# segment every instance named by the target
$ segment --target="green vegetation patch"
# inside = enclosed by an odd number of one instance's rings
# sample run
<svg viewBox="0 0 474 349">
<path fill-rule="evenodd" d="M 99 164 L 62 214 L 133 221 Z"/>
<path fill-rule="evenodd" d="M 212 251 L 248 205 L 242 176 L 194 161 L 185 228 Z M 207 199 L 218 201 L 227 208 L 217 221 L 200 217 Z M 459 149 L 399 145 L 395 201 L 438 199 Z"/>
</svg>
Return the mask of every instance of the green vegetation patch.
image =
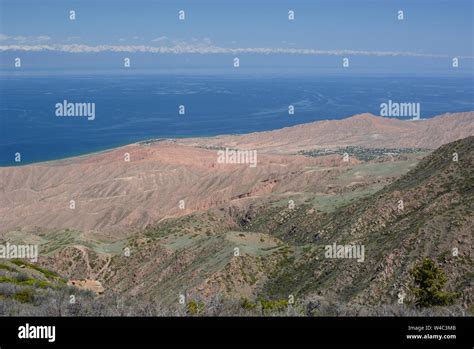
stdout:
<svg viewBox="0 0 474 349">
<path fill-rule="evenodd" d="M 456 292 L 446 292 L 442 290 L 446 284 L 447 280 L 445 273 L 441 268 L 437 266 L 435 262 L 429 258 L 425 258 L 422 262 L 416 265 L 411 272 L 416 286 L 411 288 L 412 291 L 416 298 L 416 304 L 421 307 L 444 306 L 453 304 L 460 294 Z"/>
<path fill-rule="evenodd" d="M 34 295 L 33 291 L 32 290 L 27 288 L 27 289 L 22 290 L 14 294 L 12 298 L 17 301 L 23 303 L 30 303 L 33 301 Z"/>
<path fill-rule="evenodd" d="M 10 261 L 16 265 L 21 267 L 23 265 L 28 268 L 33 269 L 43 274 L 45 277 L 55 279 L 61 279 L 59 275 L 56 273 L 52 271 L 39 267 L 39 266 L 29 262 L 22 260 L 18 259 L 14 259 Z"/>
<path fill-rule="evenodd" d="M 335 211 L 337 208 L 342 207 L 351 203 L 360 198 L 367 197 L 376 192 L 382 188 L 382 186 L 373 186 L 373 187 L 362 189 L 361 190 L 347 191 L 340 194 L 318 194 L 312 199 L 311 203 L 317 210 L 328 213 Z"/>
<path fill-rule="evenodd" d="M 22 286 L 31 286 L 43 288 L 53 288 L 56 286 L 55 285 L 51 283 L 46 281 L 29 278 L 24 279 L 20 278 L 9 277 L 1 276 L 0 279 L 0 283 L 11 283 Z"/>
<path fill-rule="evenodd" d="M 347 146 L 347 147 L 335 149 L 318 149 L 299 151 L 298 154 L 313 157 L 317 157 L 330 155 L 334 155 L 334 154 L 343 156 L 346 154 L 351 157 L 355 157 L 359 160 L 364 161 L 369 161 L 374 160 L 379 158 L 392 157 L 398 156 L 402 154 L 411 154 L 424 153 L 430 150 L 427 149 L 419 148 L 367 148 L 356 146 Z"/>
</svg>

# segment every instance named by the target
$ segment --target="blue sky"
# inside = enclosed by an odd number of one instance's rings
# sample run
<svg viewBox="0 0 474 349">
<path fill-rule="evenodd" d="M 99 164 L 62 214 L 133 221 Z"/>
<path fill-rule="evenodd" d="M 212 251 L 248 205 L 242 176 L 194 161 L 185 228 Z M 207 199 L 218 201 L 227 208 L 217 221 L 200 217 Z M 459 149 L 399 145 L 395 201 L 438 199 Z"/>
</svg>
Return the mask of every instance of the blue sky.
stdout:
<svg viewBox="0 0 474 349">
<path fill-rule="evenodd" d="M 26 68 L 55 67 L 115 67 L 123 56 L 134 57 L 133 67 L 153 68 L 158 55 L 162 67 L 179 67 L 186 64 L 193 67 L 225 67 L 229 61 L 225 56 L 249 56 L 248 65 L 256 69 L 260 66 L 289 69 L 300 67 L 305 69 L 338 67 L 343 56 L 351 58 L 351 67 L 377 68 L 387 71 L 413 72 L 425 69 L 430 72 L 443 71 L 448 73 L 451 57 L 461 57 L 461 72 L 472 73 L 473 63 L 473 0 L 412 0 L 408 1 L 328 0 L 259 0 L 250 1 L 206 0 L 173 1 L 147 0 L 84 1 L 18 0 L 0 0 L 0 67 L 7 70 L 13 58 L 21 54 Z M 185 10 L 186 21 L 178 21 L 178 10 Z M 76 10 L 76 21 L 68 20 L 69 10 Z M 295 10 L 295 21 L 288 21 L 288 10 Z M 397 10 L 404 10 L 404 21 L 397 19 Z M 193 57 L 196 50 L 206 57 Z"/>
</svg>

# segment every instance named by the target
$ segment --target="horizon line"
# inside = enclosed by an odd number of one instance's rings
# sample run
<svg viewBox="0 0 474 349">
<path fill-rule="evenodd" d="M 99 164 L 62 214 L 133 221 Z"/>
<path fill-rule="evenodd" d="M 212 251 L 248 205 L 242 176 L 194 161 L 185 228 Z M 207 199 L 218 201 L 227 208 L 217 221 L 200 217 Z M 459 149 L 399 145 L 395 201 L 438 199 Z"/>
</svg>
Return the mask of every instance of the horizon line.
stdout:
<svg viewBox="0 0 474 349">
<path fill-rule="evenodd" d="M 364 56 L 387 57 L 413 57 L 436 58 L 445 58 L 474 59 L 474 56 L 423 53 L 408 51 L 391 51 L 357 50 L 340 49 L 338 50 L 323 50 L 311 48 L 285 48 L 255 47 L 233 48 L 209 45 L 197 45 L 181 43 L 173 46 L 126 45 L 94 45 L 80 44 L 20 45 L 16 44 L 4 45 L 0 45 L 0 52 L 16 51 L 35 52 L 55 52 L 78 53 L 102 53 L 106 52 L 119 53 L 139 53 L 162 54 L 200 54 L 204 55 L 209 54 L 258 54 L 267 55 L 276 54 L 326 56 Z"/>
</svg>

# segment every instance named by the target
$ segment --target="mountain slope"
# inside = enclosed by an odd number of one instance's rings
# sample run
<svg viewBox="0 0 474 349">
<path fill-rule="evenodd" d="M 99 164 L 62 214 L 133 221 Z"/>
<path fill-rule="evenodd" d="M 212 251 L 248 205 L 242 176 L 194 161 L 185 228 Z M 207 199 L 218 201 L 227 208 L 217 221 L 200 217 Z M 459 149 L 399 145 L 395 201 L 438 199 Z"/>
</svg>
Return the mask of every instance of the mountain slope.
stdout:
<svg viewBox="0 0 474 349">
<path fill-rule="evenodd" d="M 284 297 L 290 294 L 297 294 L 301 297 L 315 294 L 360 307 L 370 305 L 397 303 L 399 292 L 408 294 L 406 302 L 411 302 L 409 288 L 412 282 L 409 272 L 417 261 L 427 256 L 437 260 L 448 275 L 448 289 L 462 292 L 459 303 L 468 306 L 473 303 L 473 262 L 472 258 L 474 211 L 474 137 L 469 137 L 443 146 L 421 161 L 416 167 L 401 178 L 373 195 L 325 215 L 311 213 L 310 207 L 302 207 L 282 216 L 280 212 L 269 212 L 265 220 L 274 223 L 266 225 L 255 222 L 261 227 L 270 227 L 269 232 L 287 241 L 304 247 L 304 252 L 273 275 L 263 294 L 273 297 Z M 365 246 L 365 261 L 360 263 L 353 259 L 325 259 L 324 246 L 334 244 L 359 244 Z M 453 161 L 453 153 L 458 153 L 459 162 Z M 403 200 L 403 209 L 400 209 L 400 200 Z"/>
<path fill-rule="evenodd" d="M 109 291 L 149 302 L 158 301 L 172 307 L 178 307 L 179 294 L 185 294 L 191 299 L 199 299 L 207 304 L 213 297 L 221 296 L 234 301 L 243 297 L 253 302 L 260 299 L 286 300 L 291 294 L 300 305 L 314 298 L 337 304 L 346 304 L 352 308 L 365 310 L 387 304 L 397 306 L 398 293 L 407 293 L 406 304 L 414 301 L 409 289 L 412 283 L 409 273 L 417 261 L 427 256 L 437 261 L 448 275 L 448 289 L 462 292 L 456 303 L 468 308 L 473 302 L 472 261 L 472 232 L 474 205 L 473 194 L 474 136 L 443 146 L 422 160 L 414 169 L 376 193 L 329 212 L 321 211 L 311 204 L 298 204 L 294 209 L 262 203 L 245 208 L 226 207 L 163 221 L 130 238 L 127 244 L 131 249 L 131 256 L 115 255 L 107 261 L 95 262 L 94 273 Z M 81 267 L 82 263 L 67 263 L 72 259 L 85 257 L 82 253 L 71 253 L 70 248 L 41 262 L 69 277 L 91 278 Z M 365 256 L 363 263 L 352 259 L 325 259 L 325 246 L 334 244 L 364 244 Z M 87 249 L 87 260 L 101 260 L 96 252 Z M 458 154 L 459 162 L 452 161 L 454 151 Z M 239 248 L 240 256 L 234 256 L 235 247 Z M 459 255 L 453 256 L 453 248 L 457 248 Z M 404 202 L 403 209 L 399 209 L 400 199 Z"/>
</svg>

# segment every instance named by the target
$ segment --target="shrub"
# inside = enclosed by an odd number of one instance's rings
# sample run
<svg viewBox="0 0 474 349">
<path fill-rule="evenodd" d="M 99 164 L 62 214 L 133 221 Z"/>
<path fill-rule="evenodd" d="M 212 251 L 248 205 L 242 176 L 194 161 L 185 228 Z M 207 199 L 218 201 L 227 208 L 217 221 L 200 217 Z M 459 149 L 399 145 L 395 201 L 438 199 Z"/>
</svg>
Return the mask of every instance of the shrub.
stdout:
<svg viewBox="0 0 474 349">
<path fill-rule="evenodd" d="M 27 274 L 23 273 L 18 273 L 15 278 L 19 282 L 23 282 L 28 280 L 29 278 Z"/>
<path fill-rule="evenodd" d="M 33 292 L 31 289 L 27 288 L 14 294 L 13 297 L 13 299 L 22 303 L 31 303 L 33 300 Z"/>
<path fill-rule="evenodd" d="M 199 302 L 194 300 L 191 300 L 187 305 L 187 313 L 191 315 L 197 315 L 201 313 L 204 309 L 205 308 L 205 304 L 203 302 Z"/>
<path fill-rule="evenodd" d="M 442 291 L 447 281 L 447 279 L 444 271 L 436 265 L 434 261 L 426 257 L 422 262 L 415 266 L 411 272 L 411 274 L 414 278 L 414 282 L 417 287 L 412 287 L 411 290 L 414 294 L 416 298 L 416 304 L 421 307 L 441 306 L 452 305 L 459 294 L 455 292 L 448 292 Z"/>
<path fill-rule="evenodd" d="M 13 269 L 13 268 L 9 266 L 4 264 L 0 264 L 0 270 L 15 271 L 15 269 Z"/>
<path fill-rule="evenodd" d="M 278 312 L 283 310 L 287 308 L 288 304 L 288 300 L 284 299 L 280 299 L 282 300 L 262 300 L 260 301 L 262 309 L 262 312 L 269 311 L 274 311 Z"/>
<path fill-rule="evenodd" d="M 0 295 L 6 296 L 10 296 L 14 294 L 17 290 L 18 288 L 15 284 L 9 283 L 0 283 Z"/>
<path fill-rule="evenodd" d="M 17 284 L 18 282 L 15 278 L 3 276 L 0 276 L 0 283 L 13 283 Z"/>
<path fill-rule="evenodd" d="M 248 310 L 252 310 L 256 308 L 257 304 L 252 302 L 245 298 L 242 298 L 241 301 L 241 307 L 244 309 Z"/>
<path fill-rule="evenodd" d="M 23 265 L 27 267 L 35 270 L 41 273 L 48 278 L 59 278 L 58 274 L 52 271 L 44 269 L 35 264 L 24 261 L 20 259 L 14 259 L 10 261 L 16 265 L 20 267 Z"/>
</svg>

